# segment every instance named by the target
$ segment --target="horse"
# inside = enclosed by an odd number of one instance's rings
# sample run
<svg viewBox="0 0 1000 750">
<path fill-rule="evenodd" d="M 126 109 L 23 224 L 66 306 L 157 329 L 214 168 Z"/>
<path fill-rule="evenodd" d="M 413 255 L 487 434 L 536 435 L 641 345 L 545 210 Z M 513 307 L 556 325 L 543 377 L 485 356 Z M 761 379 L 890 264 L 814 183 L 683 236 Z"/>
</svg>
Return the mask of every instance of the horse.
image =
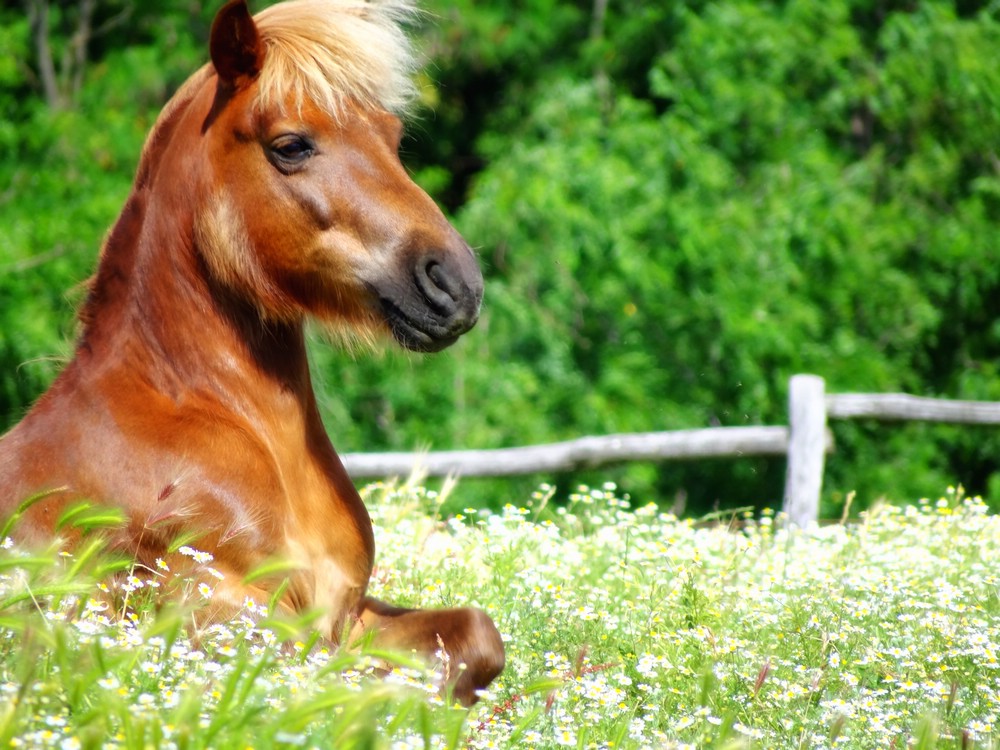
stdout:
<svg viewBox="0 0 1000 750">
<path fill-rule="evenodd" d="M 307 318 L 362 342 L 382 336 L 412 351 L 435 352 L 452 344 L 478 321 L 484 282 L 474 253 L 428 195 L 413 182 L 397 156 L 403 120 L 414 97 L 415 54 L 403 26 L 417 12 L 409 0 L 290 0 L 251 15 L 245 0 L 231 0 L 217 14 L 210 30 L 209 62 L 189 78 L 161 110 L 141 153 L 132 190 L 103 244 L 78 315 L 79 331 L 72 359 L 21 421 L 0 440 L 0 512 L 13 513 L 28 495 L 43 498 L 25 510 L 20 527 L 28 542 L 58 539 L 60 514 L 85 498 L 120 506 L 126 520 L 112 542 L 142 563 L 183 564 L 170 545 L 180 532 L 193 531 L 223 577 L 211 599 L 213 619 L 230 618 L 247 600 L 268 601 L 279 585 L 245 577 L 264 561 L 282 558 L 294 565 L 279 605 L 290 612 L 320 611 L 316 626 L 329 643 L 349 645 L 370 637 L 378 647 L 417 653 L 462 667 L 446 678 L 455 698 L 468 705 L 504 669 L 504 643 L 492 619 L 479 608 L 420 610 L 383 603 L 366 593 L 375 558 L 372 520 L 321 423 L 307 363 L 304 326 Z"/>
</svg>

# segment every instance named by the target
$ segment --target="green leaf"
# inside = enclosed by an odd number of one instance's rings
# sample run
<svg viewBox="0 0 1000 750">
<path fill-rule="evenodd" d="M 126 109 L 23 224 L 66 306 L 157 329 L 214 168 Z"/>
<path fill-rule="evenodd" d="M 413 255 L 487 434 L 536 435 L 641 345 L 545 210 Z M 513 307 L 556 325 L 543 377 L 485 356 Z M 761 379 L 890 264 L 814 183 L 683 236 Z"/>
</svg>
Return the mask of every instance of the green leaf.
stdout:
<svg viewBox="0 0 1000 750">
<path fill-rule="evenodd" d="M 69 488 L 61 487 L 35 493 L 20 503 L 17 509 L 4 523 L 0 531 L 0 541 L 10 536 L 12 530 L 27 509 L 39 502 L 51 496 L 67 492 Z"/>
<path fill-rule="evenodd" d="M 56 530 L 69 526 L 87 533 L 95 529 L 109 529 L 122 527 L 127 521 L 125 513 L 121 508 L 93 504 L 87 501 L 81 501 L 68 506 L 60 516 L 56 523 Z"/>
<path fill-rule="evenodd" d="M 253 568 L 243 579 L 243 584 L 248 585 L 267 578 L 272 578 L 284 575 L 284 574 L 305 569 L 302 564 L 282 557 L 274 557 L 265 560 Z"/>
</svg>

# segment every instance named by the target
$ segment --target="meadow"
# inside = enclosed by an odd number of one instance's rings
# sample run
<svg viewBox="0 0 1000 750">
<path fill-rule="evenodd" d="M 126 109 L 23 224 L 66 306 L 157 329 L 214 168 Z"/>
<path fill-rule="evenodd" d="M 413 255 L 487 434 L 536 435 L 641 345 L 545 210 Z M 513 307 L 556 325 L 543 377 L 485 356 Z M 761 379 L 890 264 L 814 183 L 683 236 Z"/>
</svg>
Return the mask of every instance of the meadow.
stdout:
<svg viewBox="0 0 1000 750">
<path fill-rule="evenodd" d="M 370 485 L 364 493 L 376 527 L 378 559 L 371 593 L 422 606 L 478 605 L 489 611 L 507 640 L 508 668 L 472 710 L 461 709 L 439 689 L 439 677 L 462 665 L 438 664 L 427 668 L 404 655 L 332 648 L 310 635 L 307 617 L 295 622 L 272 615 L 266 602 L 247 601 L 239 617 L 213 626 L 198 620 L 213 591 L 165 568 L 143 569 L 107 555 L 95 533 L 73 551 L 26 552 L 18 543 L 16 520 L 0 530 L 0 746 L 35 748 L 705 748 L 986 748 L 1000 746 L 996 727 L 1000 710 L 1000 522 L 981 501 L 955 489 L 909 506 L 874 505 L 856 521 L 789 530 L 780 515 L 733 512 L 698 521 L 677 519 L 652 504 L 633 503 L 613 486 L 577 489 L 566 505 L 555 506 L 549 486 L 499 511 L 461 509 L 461 486 L 434 491 L 412 482 Z M 114 519 L 95 508 L 82 508 L 66 523 L 89 529 Z M 212 559 L 191 541 L 180 549 L 211 576 Z M 179 605 L 156 604 L 158 590 L 183 591 Z"/>
</svg>

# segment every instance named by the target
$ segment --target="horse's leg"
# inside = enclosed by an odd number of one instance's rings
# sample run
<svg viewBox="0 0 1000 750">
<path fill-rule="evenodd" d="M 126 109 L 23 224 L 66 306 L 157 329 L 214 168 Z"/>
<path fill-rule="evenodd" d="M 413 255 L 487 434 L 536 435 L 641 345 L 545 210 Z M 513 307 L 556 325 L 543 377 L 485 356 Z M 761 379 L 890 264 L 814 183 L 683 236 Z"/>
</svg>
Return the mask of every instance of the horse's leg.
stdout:
<svg viewBox="0 0 1000 750">
<path fill-rule="evenodd" d="M 504 669 L 505 659 L 503 642 L 500 634 L 490 617 L 483 611 L 473 608 L 461 608 L 441 610 L 422 610 L 397 607 L 366 596 L 361 605 L 359 620 L 352 633 L 352 639 L 371 632 L 374 645 L 400 651 L 414 651 L 431 660 L 443 650 L 446 658 L 446 677 L 453 690 L 454 697 L 465 705 L 471 705 L 478 700 L 477 691 L 486 687 Z"/>
</svg>

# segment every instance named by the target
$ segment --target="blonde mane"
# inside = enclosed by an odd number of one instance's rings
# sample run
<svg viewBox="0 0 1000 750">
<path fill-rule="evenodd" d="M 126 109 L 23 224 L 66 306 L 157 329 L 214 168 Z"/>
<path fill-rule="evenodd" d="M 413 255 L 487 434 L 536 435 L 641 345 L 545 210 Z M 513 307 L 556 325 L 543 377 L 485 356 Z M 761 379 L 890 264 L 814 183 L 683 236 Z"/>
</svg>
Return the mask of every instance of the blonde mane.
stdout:
<svg viewBox="0 0 1000 750">
<path fill-rule="evenodd" d="M 267 8 L 256 15 L 255 20 L 266 49 L 264 65 L 258 79 L 258 103 L 259 107 L 282 106 L 290 100 L 298 107 L 309 100 L 335 116 L 343 112 L 346 103 L 352 99 L 365 107 L 380 108 L 403 116 L 416 97 L 413 75 L 417 65 L 413 47 L 400 25 L 417 14 L 412 0 L 290 0 Z"/>
</svg>

